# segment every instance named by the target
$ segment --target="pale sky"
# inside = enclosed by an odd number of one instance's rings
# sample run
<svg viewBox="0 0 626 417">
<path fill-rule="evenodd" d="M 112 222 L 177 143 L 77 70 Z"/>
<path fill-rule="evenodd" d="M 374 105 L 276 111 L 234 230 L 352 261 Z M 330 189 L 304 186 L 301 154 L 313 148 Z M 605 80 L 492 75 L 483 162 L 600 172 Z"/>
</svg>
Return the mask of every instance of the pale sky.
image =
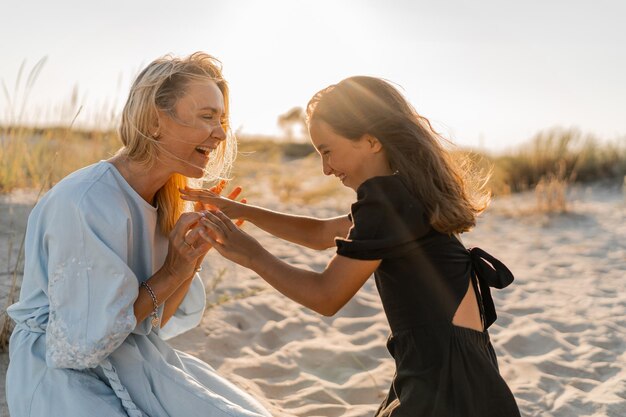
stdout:
<svg viewBox="0 0 626 417">
<path fill-rule="evenodd" d="M 167 53 L 183 55 L 202 49 L 223 61 L 225 75 L 230 84 L 233 127 L 245 133 L 278 134 L 277 116 L 295 106 L 304 106 L 313 93 L 346 77 L 359 74 L 379 76 L 397 83 L 421 115 L 428 117 L 441 132 L 460 145 L 502 150 L 521 144 L 540 130 L 556 126 L 574 127 L 610 140 L 626 136 L 626 1 L 618 0 L 432 0 L 282 0 L 191 0 L 187 1 L 137 0 L 80 1 L 76 0 L 0 0 L 0 76 L 14 102 L 10 107 L 17 113 L 24 94 L 13 92 L 21 63 L 25 61 L 25 74 L 43 57 L 48 58 L 27 100 L 25 113 L 30 120 L 56 122 L 70 120 L 72 113 L 61 109 L 69 104 L 75 87 L 79 104 L 84 106 L 78 122 L 90 124 L 103 109 L 120 111 L 133 78 L 150 60 Z M 0 93 L 0 120 L 5 123 L 9 117 L 9 103 L 4 93 Z"/>
</svg>

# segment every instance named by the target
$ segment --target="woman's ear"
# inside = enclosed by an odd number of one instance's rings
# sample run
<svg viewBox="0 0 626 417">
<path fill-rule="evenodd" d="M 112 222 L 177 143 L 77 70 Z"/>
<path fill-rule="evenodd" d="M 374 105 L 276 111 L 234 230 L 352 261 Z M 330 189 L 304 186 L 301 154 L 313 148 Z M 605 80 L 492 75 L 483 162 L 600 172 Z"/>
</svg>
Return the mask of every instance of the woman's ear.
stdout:
<svg viewBox="0 0 626 417">
<path fill-rule="evenodd" d="M 161 115 L 160 112 L 157 112 L 156 116 L 150 124 L 149 131 L 150 136 L 155 139 L 156 139 L 160 136 L 161 132 L 160 125 L 160 119 Z"/>
</svg>

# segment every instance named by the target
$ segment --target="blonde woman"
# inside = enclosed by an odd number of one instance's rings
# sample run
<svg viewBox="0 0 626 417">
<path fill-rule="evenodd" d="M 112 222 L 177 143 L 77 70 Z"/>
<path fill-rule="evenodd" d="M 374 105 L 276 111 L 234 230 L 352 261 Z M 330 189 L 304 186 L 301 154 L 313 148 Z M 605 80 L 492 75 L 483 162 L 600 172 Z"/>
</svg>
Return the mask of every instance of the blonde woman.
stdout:
<svg viewBox="0 0 626 417">
<path fill-rule="evenodd" d="M 222 199 L 206 190 L 187 190 L 183 198 L 219 206 L 224 212 L 210 213 L 200 221 L 216 234 L 208 239 L 223 256 L 251 269 L 288 297 L 324 315 L 333 315 L 350 300 L 373 273 L 392 332 L 387 345 L 396 362 L 397 371 L 388 394 L 376 416 L 437 417 L 519 417 L 514 397 L 499 373 L 496 358 L 487 330 L 496 317 L 489 286 L 503 288 L 514 278 L 503 264 L 478 248 L 467 250 L 455 236 L 474 227 L 477 215 L 485 209 L 489 195 L 471 187 L 463 170 L 455 164 L 426 119 L 419 115 L 389 82 L 371 77 L 351 77 L 321 91 L 310 100 L 307 110 L 311 139 L 320 155 L 324 175 L 335 175 L 344 185 L 356 191 L 358 200 L 351 206 L 351 214 L 329 219 L 320 219 L 283 214 Z M 278 237 L 315 249 L 337 246 L 337 253 L 323 272 L 302 270 L 283 263 L 230 221 L 228 217 L 246 219 Z"/>
<path fill-rule="evenodd" d="M 228 126 L 228 89 L 218 60 L 202 52 L 183 58 L 167 56 L 151 62 L 136 78 L 123 111 L 120 134 L 124 147 L 112 158 L 76 171 L 55 185 L 33 209 L 27 225 L 25 274 L 19 301 L 7 311 L 17 324 L 10 340 L 10 362 L 7 374 L 7 400 L 11 417 L 60 416 L 269 416 L 268 412 L 255 400 L 218 375 L 208 364 L 168 346 L 163 340 L 198 325 L 206 303 L 203 285 L 196 272 L 210 246 L 199 221 L 206 213 L 186 212 L 178 190 L 194 178 L 217 174 L 229 167 L 235 150 Z"/>
</svg>

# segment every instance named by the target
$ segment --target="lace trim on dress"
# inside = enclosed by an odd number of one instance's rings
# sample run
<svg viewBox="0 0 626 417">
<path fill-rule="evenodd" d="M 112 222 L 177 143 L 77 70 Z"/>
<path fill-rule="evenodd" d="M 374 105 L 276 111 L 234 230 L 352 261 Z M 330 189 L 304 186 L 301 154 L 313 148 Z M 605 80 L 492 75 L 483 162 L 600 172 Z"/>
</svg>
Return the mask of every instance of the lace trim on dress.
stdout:
<svg viewBox="0 0 626 417">
<path fill-rule="evenodd" d="M 80 268 L 86 268 L 90 270 L 89 266 L 73 258 L 68 265 L 60 263 L 50 277 L 49 288 L 50 311 L 47 325 L 46 352 L 47 358 L 53 366 L 61 368 L 71 368 L 76 369 L 93 368 L 99 365 L 102 360 L 118 347 L 133 329 L 135 325 L 135 319 L 133 310 L 123 308 L 129 303 L 124 294 L 119 294 L 111 310 L 120 312 L 118 316 L 110 319 L 114 321 L 109 327 L 106 335 L 96 340 L 90 340 L 86 338 L 76 338 L 76 332 L 71 332 L 68 326 L 83 325 L 78 323 L 67 323 L 67 318 L 61 316 L 61 300 L 60 295 L 67 292 L 72 278 L 81 276 Z"/>
</svg>

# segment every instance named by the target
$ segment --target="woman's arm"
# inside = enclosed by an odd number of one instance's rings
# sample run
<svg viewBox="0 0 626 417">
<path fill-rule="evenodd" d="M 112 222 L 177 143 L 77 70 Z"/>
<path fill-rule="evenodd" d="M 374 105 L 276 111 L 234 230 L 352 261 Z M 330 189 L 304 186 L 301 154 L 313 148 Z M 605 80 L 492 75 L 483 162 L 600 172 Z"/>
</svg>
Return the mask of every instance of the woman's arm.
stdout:
<svg viewBox="0 0 626 417">
<path fill-rule="evenodd" d="M 162 268 L 146 281 L 155 294 L 158 305 L 165 303 L 161 326 L 165 324 L 173 315 L 184 298 L 190 286 L 197 268 L 208 251 L 211 247 L 207 240 L 208 235 L 202 226 L 197 223 L 206 213 L 191 212 L 182 214 L 169 236 L 168 254 Z M 146 288 L 141 287 L 134 305 L 134 311 L 137 322 L 141 322 L 151 314 L 154 309 L 154 304 L 151 296 Z"/>
<path fill-rule="evenodd" d="M 194 274 L 187 280 L 183 282 L 173 294 L 169 297 L 165 303 L 161 323 L 161 327 L 165 326 L 165 325 L 175 313 L 187 294 L 195 276 L 195 273 L 201 269 L 201 264 L 204 259 L 204 255 L 199 258 L 196 261 Z M 205 240 L 203 243 L 200 233 L 202 233 L 202 229 L 199 229 L 197 238 L 193 244 L 195 246 L 208 243 Z M 192 241 L 195 230 L 187 235 L 186 239 Z"/>
<path fill-rule="evenodd" d="M 162 268 L 146 281 L 154 293 L 159 305 L 164 304 L 166 309 L 171 298 L 178 290 L 184 286 L 184 282 L 175 276 L 169 273 L 165 268 Z M 134 304 L 134 313 L 138 324 L 151 315 L 154 309 L 153 299 L 148 291 L 145 287 L 141 286 L 139 290 L 138 296 Z M 161 326 L 165 323 L 166 315 L 164 309 Z M 171 318 L 171 314 L 167 319 Z M 188 280 L 190 285 L 191 280 Z"/>
<path fill-rule="evenodd" d="M 247 220 L 253 223 L 258 227 L 277 237 L 300 245 L 319 250 L 333 247 L 335 237 L 346 237 L 349 229 L 352 225 L 347 215 L 325 219 L 294 215 L 273 211 L 265 208 L 241 203 L 224 198 L 208 190 L 200 189 L 181 190 L 183 200 L 198 201 L 218 208 L 230 218 Z"/>
<path fill-rule="evenodd" d="M 266 250 L 253 238 L 238 228 L 223 213 L 219 212 L 214 215 L 209 213 L 202 222 L 215 233 L 209 239 L 217 251 L 228 259 L 253 270 L 280 292 L 295 301 L 321 314 L 329 316 L 333 315 L 351 299 L 380 264 L 381 260 L 357 260 L 337 255 L 332 259 L 324 271 L 320 273 L 296 268 L 280 260 Z"/>
<path fill-rule="evenodd" d="M 170 297 L 166 300 L 160 325 L 162 328 L 166 324 L 175 313 L 187 294 L 193 280 L 193 277 L 186 281 L 181 284 Z"/>
</svg>

